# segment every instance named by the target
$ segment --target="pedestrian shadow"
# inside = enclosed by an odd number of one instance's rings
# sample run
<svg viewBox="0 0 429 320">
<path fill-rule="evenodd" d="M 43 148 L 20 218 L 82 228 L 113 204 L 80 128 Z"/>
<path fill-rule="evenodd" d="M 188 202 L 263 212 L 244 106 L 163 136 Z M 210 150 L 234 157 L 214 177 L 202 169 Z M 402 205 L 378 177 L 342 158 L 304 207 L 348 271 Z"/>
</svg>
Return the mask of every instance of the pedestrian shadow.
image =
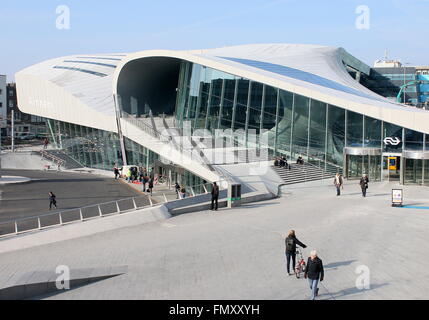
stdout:
<svg viewBox="0 0 429 320">
<path fill-rule="evenodd" d="M 375 194 L 367 193 L 367 197 L 371 197 L 384 196 L 388 196 L 392 194 L 390 193 L 383 193 Z"/>
<path fill-rule="evenodd" d="M 331 263 L 324 265 L 324 269 L 336 269 L 341 266 L 347 266 L 358 260 L 346 260 L 348 261 L 343 261 Z"/>
<path fill-rule="evenodd" d="M 327 299 L 336 299 L 344 297 L 350 295 L 368 292 L 389 285 L 388 283 L 383 283 L 381 284 L 371 284 L 369 289 L 359 289 L 355 287 L 353 287 L 341 290 L 338 291 L 333 293 L 328 291 L 328 292 L 318 295 L 323 297 L 323 296 Z"/>
<path fill-rule="evenodd" d="M 240 207 L 247 208 L 257 208 L 267 206 L 273 205 L 277 205 L 281 203 L 279 202 L 266 202 L 268 203 L 252 204 L 244 204 Z"/>
</svg>

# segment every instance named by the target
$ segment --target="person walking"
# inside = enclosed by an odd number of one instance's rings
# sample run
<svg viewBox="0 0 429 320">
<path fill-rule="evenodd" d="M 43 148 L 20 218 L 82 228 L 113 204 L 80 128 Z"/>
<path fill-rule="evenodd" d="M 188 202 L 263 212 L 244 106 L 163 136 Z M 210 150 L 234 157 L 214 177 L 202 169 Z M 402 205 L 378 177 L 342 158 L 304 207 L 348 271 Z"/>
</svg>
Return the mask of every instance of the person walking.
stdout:
<svg viewBox="0 0 429 320">
<path fill-rule="evenodd" d="M 180 186 L 178 182 L 175 183 L 176 198 L 177 199 L 181 198 L 179 196 L 180 190 Z"/>
<path fill-rule="evenodd" d="M 343 188 L 343 179 L 341 175 L 337 172 L 334 178 L 334 184 L 336 188 L 337 192 L 337 196 L 340 196 L 341 192 L 340 189 Z"/>
<path fill-rule="evenodd" d="M 218 205 L 219 191 L 219 187 L 216 182 L 213 182 L 211 193 L 211 210 L 218 210 Z"/>
<path fill-rule="evenodd" d="M 186 189 L 184 185 L 183 184 L 180 190 L 182 200 L 183 199 L 186 197 Z"/>
<path fill-rule="evenodd" d="M 322 260 L 318 256 L 316 250 L 312 250 L 308 259 L 306 267 L 304 273 L 304 277 L 308 279 L 311 292 L 311 300 L 315 300 L 316 296 L 318 296 L 319 291 L 318 286 L 319 281 L 323 281 L 324 277 L 324 270 Z"/>
<path fill-rule="evenodd" d="M 115 163 L 115 165 L 113 169 L 115 177 L 115 180 L 117 180 L 120 174 L 119 171 L 119 169 Z"/>
<path fill-rule="evenodd" d="M 306 248 L 307 246 L 301 242 L 296 238 L 295 232 L 294 230 L 290 230 L 285 240 L 285 250 L 287 265 L 287 269 L 288 275 L 292 275 L 295 273 L 296 255 L 296 246 L 298 245 L 302 247 L 302 248 Z M 290 262 L 291 258 L 293 263 L 292 268 L 294 272 L 292 274 L 290 271 Z"/>
<path fill-rule="evenodd" d="M 365 173 L 360 180 L 360 182 L 359 182 L 362 192 L 362 196 L 365 197 L 366 197 L 366 193 L 368 188 L 369 179 L 367 175 Z"/>
<path fill-rule="evenodd" d="M 130 167 L 129 169 L 128 167 L 126 174 L 126 176 L 128 183 L 131 183 L 132 172 Z"/>
<path fill-rule="evenodd" d="M 49 142 L 49 140 L 45 137 L 43 141 L 43 148 L 44 150 L 47 149 Z"/>
<path fill-rule="evenodd" d="M 154 184 L 154 182 L 152 178 L 150 178 L 148 182 L 148 187 L 150 195 L 152 196 L 152 191 Z"/>
<path fill-rule="evenodd" d="M 56 210 L 57 209 L 57 205 L 56 205 L 57 203 L 55 194 L 52 194 L 54 193 L 50 191 L 48 194 L 49 194 L 49 202 L 50 200 L 49 206 L 49 210 L 51 210 L 53 205 L 54 206 Z"/>
</svg>

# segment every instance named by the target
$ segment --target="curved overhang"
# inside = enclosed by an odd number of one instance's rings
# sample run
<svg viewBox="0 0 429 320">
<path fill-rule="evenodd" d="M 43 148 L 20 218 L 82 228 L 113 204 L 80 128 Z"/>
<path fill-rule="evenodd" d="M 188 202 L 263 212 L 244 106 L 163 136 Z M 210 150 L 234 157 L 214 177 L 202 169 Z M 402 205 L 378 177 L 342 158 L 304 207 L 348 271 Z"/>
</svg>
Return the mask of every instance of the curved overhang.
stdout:
<svg viewBox="0 0 429 320">
<path fill-rule="evenodd" d="M 321 86 L 300 80 L 278 75 L 278 74 L 215 56 L 211 56 L 205 55 L 205 51 L 200 51 L 147 50 L 130 54 L 123 58 L 117 67 L 113 75 L 112 88 L 114 94 L 117 95 L 118 81 L 122 69 L 131 61 L 153 57 L 157 57 L 174 58 L 198 64 L 255 81 L 314 99 L 377 119 L 417 131 L 429 134 L 429 111 L 400 105 L 393 103 L 381 96 L 377 96 L 376 100 L 371 98 L 359 97 L 357 102 L 357 97 L 345 92 L 341 92 L 337 90 Z"/>
</svg>

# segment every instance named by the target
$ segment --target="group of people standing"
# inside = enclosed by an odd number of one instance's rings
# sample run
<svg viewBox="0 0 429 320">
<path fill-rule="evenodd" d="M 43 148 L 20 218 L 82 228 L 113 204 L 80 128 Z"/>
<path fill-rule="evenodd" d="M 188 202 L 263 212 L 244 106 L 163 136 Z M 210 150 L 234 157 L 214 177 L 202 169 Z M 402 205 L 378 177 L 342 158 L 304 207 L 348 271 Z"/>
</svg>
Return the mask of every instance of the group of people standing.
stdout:
<svg viewBox="0 0 429 320">
<path fill-rule="evenodd" d="M 337 193 L 337 197 L 341 195 L 341 189 L 344 189 L 344 181 L 342 175 L 338 173 L 337 172 L 335 176 L 333 182 L 336 188 Z M 369 179 L 367 175 L 365 174 L 363 174 L 359 182 L 360 188 L 361 186 L 362 196 L 365 197 L 366 197 L 367 189 L 368 189 Z"/>
<path fill-rule="evenodd" d="M 314 300 L 318 295 L 319 290 L 318 286 L 319 282 L 323 281 L 324 277 L 324 270 L 322 260 L 319 258 L 316 250 L 312 250 L 305 266 L 304 273 L 304 278 L 308 279 L 309 285 L 311 292 L 311 299 Z M 286 250 L 285 250 L 287 265 L 287 269 L 288 275 L 292 275 L 295 273 L 296 257 L 297 245 L 303 247 L 301 248 L 306 248 L 307 246 L 297 239 L 296 235 L 294 230 L 290 230 L 287 237 L 285 238 L 285 242 Z M 292 267 L 294 272 L 292 274 L 290 271 L 290 265 L 291 259 L 293 264 Z"/>
<path fill-rule="evenodd" d="M 153 166 L 149 171 L 145 167 L 139 166 L 140 167 L 135 166 L 126 167 L 126 172 L 123 173 L 124 177 L 128 183 L 132 183 L 136 181 L 140 182 L 142 185 L 142 191 L 152 194 L 152 190 L 154 186 L 155 175 L 154 174 L 154 170 Z M 124 168 L 119 169 L 116 164 L 113 169 L 116 180 L 121 176 L 120 172 Z"/>
</svg>

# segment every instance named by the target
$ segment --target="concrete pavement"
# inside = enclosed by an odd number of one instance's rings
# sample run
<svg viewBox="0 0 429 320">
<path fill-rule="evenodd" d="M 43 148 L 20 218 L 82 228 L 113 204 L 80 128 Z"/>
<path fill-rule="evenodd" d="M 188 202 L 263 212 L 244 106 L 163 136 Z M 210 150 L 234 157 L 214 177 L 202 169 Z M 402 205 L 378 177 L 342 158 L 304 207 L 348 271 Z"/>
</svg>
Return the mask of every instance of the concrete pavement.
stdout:
<svg viewBox="0 0 429 320">
<path fill-rule="evenodd" d="M 288 186 L 284 197 L 247 205 L 229 210 L 223 209 L 215 213 L 208 211 L 191 213 L 149 223 L 138 223 L 126 227 L 72 239 L 0 254 L 0 284 L 13 275 L 36 270 L 53 270 L 59 265 L 67 265 L 71 268 L 91 268 L 127 265 L 129 270 L 125 274 L 52 296 L 48 299 L 308 299 L 310 294 L 307 282 L 303 279 L 297 279 L 286 274 L 284 251 L 284 237 L 289 229 L 295 229 L 299 239 L 307 245 L 306 254 L 312 249 L 317 249 L 325 265 L 325 280 L 320 287 L 320 299 L 428 299 L 429 275 L 424 267 L 429 261 L 427 252 L 429 209 L 394 208 L 390 207 L 390 191 L 394 184 L 384 183 L 370 183 L 367 199 L 362 197 L 356 180 L 346 183 L 342 196 L 336 198 L 334 186 L 328 185 Z M 429 205 L 427 187 L 402 186 L 406 204 L 423 207 Z M 368 266 L 370 273 L 370 290 L 360 290 L 356 288 L 356 281 L 359 275 L 355 270 L 360 266 Z"/>
</svg>

